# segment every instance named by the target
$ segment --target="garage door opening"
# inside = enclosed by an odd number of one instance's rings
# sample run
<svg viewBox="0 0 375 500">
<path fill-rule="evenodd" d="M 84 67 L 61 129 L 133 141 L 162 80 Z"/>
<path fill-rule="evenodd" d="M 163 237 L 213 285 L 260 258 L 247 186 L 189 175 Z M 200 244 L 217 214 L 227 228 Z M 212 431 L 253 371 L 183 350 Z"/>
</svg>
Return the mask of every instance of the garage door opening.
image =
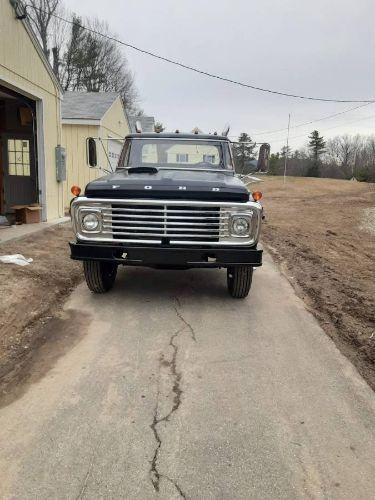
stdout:
<svg viewBox="0 0 375 500">
<path fill-rule="evenodd" d="M 39 201 L 37 154 L 37 139 L 36 106 L 35 102 L 28 98 L 0 85 L 0 213 L 2 222 L 7 220 L 12 223 L 15 221 L 15 208 L 22 206 L 37 206 Z"/>
</svg>

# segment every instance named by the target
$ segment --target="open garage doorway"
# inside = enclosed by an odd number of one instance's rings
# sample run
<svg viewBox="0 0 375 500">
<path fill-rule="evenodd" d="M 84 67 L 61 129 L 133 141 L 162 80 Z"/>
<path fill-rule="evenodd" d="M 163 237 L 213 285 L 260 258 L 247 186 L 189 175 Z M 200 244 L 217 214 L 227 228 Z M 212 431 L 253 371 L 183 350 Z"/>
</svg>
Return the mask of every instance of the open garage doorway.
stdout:
<svg viewBox="0 0 375 500">
<path fill-rule="evenodd" d="M 24 205 L 29 206 L 38 205 L 39 201 L 37 143 L 36 102 L 12 90 L 0 85 L 0 214 L 8 220 L 14 223 L 15 213 L 15 207 Z"/>
</svg>

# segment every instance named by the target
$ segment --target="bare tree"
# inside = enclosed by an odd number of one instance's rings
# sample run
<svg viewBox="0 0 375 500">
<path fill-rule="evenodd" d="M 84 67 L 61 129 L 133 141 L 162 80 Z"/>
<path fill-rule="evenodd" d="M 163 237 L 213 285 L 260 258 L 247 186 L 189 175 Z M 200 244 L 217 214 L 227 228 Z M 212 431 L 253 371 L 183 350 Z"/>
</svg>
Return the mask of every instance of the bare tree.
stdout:
<svg viewBox="0 0 375 500">
<path fill-rule="evenodd" d="M 134 114 L 138 111 L 137 102 L 138 96 L 134 82 L 134 77 L 129 67 L 125 56 L 115 42 L 108 38 L 111 34 L 107 24 L 96 19 L 88 19 L 85 23 L 89 30 L 85 29 L 80 18 L 73 16 L 72 24 L 69 38 L 62 62 L 61 79 L 65 90 L 72 90 L 92 92 L 104 91 L 109 92 L 117 92 L 121 95 L 129 113 Z"/>
<path fill-rule="evenodd" d="M 84 21 L 73 13 L 67 12 L 60 0 L 30 0 L 28 12 L 31 24 L 39 39 L 46 57 L 51 60 L 54 71 L 64 90 L 72 90 L 92 92 L 118 92 L 122 97 L 128 112 L 133 115 L 142 114 L 142 110 L 138 107 L 138 95 L 134 81 L 134 76 L 128 65 L 125 55 L 115 41 L 110 39 L 113 35 L 106 23 L 94 18 L 89 18 Z M 68 19 L 67 23 L 62 19 Z"/>
<path fill-rule="evenodd" d="M 50 57 L 50 27 L 53 20 L 53 16 L 56 12 L 58 8 L 60 0 L 29 0 L 29 5 L 28 14 L 31 24 L 39 39 L 47 59 Z"/>
<path fill-rule="evenodd" d="M 341 169 L 345 177 L 350 177 L 353 173 L 357 155 L 361 149 L 363 141 L 359 135 L 355 136 L 344 135 L 342 136 L 338 136 L 331 139 L 327 142 L 326 157 L 326 162 L 335 165 Z"/>
</svg>

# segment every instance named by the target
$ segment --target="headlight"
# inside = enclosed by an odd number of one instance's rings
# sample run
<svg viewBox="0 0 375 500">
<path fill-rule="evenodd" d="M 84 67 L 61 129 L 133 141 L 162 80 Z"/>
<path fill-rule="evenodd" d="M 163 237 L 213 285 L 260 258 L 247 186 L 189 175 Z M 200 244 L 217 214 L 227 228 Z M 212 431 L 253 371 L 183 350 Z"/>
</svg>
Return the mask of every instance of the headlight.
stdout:
<svg viewBox="0 0 375 500">
<path fill-rule="evenodd" d="M 245 237 L 249 235 L 250 231 L 250 220 L 248 217 L 240 216 L 233 216 L 232 219 L 231 227 L 231 231 L 232 235 L 241 237 Z"/>
<path fill-rule="evenodd" d="M 94 213 L 89 213 L 84 216 L 82 220 L 82 225 L 85 230 L 90 231 L 94 231 L 98 229 L 99 225 L 99 217 Z"/>
</svg>

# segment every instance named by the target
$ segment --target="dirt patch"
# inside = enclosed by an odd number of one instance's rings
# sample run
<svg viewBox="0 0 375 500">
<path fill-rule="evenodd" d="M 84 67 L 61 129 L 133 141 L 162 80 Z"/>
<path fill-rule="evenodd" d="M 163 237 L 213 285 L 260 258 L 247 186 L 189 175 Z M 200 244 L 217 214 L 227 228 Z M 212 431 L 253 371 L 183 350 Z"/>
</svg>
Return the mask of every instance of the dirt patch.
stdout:
<svg viewBox="0 0 375 500">
<path fill-rule="evenodd" d="M 0 255 L 20 253 L 27 257 L 34 259 L 31 265 L 22 267 L 11 264 L 0 264 L 0 278 L 1 282 L 0 295 L 0 395 L 5 396 L 13 385 L 27 377 L 27 368 L 33 358 L 34 350 L 50 340 L 55 330 L 55 316 L 61 311 L 63 302 L 77 284 L 83 279 L 80 264 L 70 259 L 68 242 L 72 237 L 72 232 L 69 224 L 62 224 L 20 239 L 0 244 Z"/>
<path fill-rule="evenodd" d="M 282 178 L 266 177 L 260 188 L 264 194 L 263 204 L 266 214 L 262 238 L 275 260 L 279 262 L 289 280 L 342 352 L 350 359 L 371 386 L 375 389 L 375 233 L 370 229 L 375 203 L 375 184 L 361 183 L 351 181 L 323 179 L 288 178 L 284 187 Z"/>
</svg>

